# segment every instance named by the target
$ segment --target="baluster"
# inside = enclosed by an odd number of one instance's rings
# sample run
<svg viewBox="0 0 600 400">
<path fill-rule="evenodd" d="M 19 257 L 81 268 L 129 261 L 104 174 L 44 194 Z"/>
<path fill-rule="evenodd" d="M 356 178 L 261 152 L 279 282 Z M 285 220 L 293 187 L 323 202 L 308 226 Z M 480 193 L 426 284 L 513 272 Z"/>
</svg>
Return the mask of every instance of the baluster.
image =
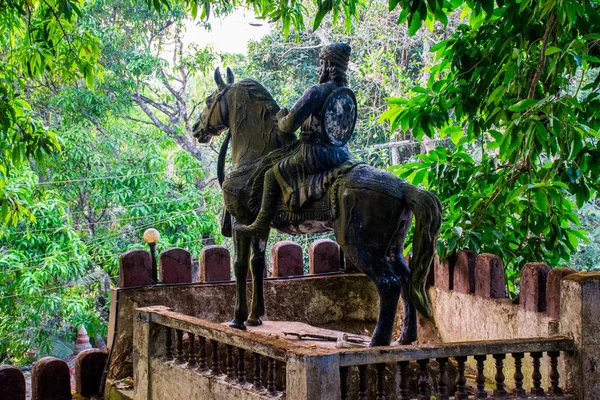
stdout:
<svg viewBox="0 0 600 400">
<path fill-rule="evenodd" d="M 485 384 L 486 380 L 484 372 L 484 364 L 487 358 L 487 355 L 476 355 L 474 357 L 477 362 L 477 376 L 476 380 L 477 384 L 477 390 L 476 399 L 484 399 L 488 397 L 487 393 L 485 389 Z"/>
<path fill-rule="evenodd" d="M 221 370 L 219 362 L 219 349 L 218 342 L 214 340 L 211 340 L 212 351 L 211 358 L 211 364 L 212 374 L 215 375 L 219 375 L 221 374 Z"/>
<path fill-rule="evenodd" d="M 559 380 L 560 376 L 558 370 L 558 358 L 560 355 L 560 351 L 552 351 L 547 353 L 550 357 L 551 372 L 549 377 L 551 382 L 551 386 L 549 389 L 549 393 L 553 395 L 562 395 L 563 392 L 559 385 Z"/>
<path fill-rule="evenodd" d="M 496 398 L 501 399 L 508 399 L 508 393 L 505 388 L 505 383 L 504 385 L 505 377 L 503 371 L 503 363 L 506 356 L 505 354 L 494 354 L 493 357 L 496 362 L 496 369 L 495 382 L 496 388 L 495 392 Z"/>
<path fill-rule="evenodd" d="M 193 333 L 188 333 L 189 343 L 189 347 L 188 354 L 189 354 L 187 367 L 191 368 L 195 368 L 197 365 L 196 355 L 195 338 L 195 334 Z"/>
<path fill-rule="evenodd" d="M 447 371 L 447 366 L 448 358 L 437 358 L 436 360 L 439 366 L 438 369 L 439 373 L 438 384 L 438 396 L 439 400 L 449 400 L 448 378 Z"/>
<path fill-rule="evenodd" d="M 526 392 L 523 388 L 523 384 L 524 376 L 522 372 L 522 360 L 524 357 L 524 353 L 513 353 L 512 356 L 515 361 L 515 375 L 514 373 L 515 388 L 513 393 L 516 398 L 526 398 Z"/>
<path fill-rule="evenodd" d="M 172 332 L 172 329 L 168 327 L 166 327 L 166 351 L 165 356 L 166 360 L 170 361 L 173 360 L 174 355 L 173 354 Z"/>
<path fill-rule="evenodd" d="M 199 349 L 198 368 L 200 372 L 204 372 L 208 370 L 208 364 L 206 346 L 206 338 L 201 336 L 199 338 Z"/>
<path fill-rule="evenodd" d="M 185 360 L 183 348 L 183 331 L 178 329 L 176 329 L 176 362 L 181 364 L 185 363 Z"/>
<path fill-rule="evenodd" d="M 347 400 L 348 396 L 348 380 L 347 382 L 348 374 L 348 367 L 346 366 L 344 367 L 340 367 L 340 384 L 341 400 Z"/>
<path fill-rule="evenodd" d="M 233 347 L 230 345 L 226 345 L 226 379 L 229 380 L 234 380 L 235 378 L 235 361 L 233 353 Z"/>
<path fill-rule="evenodd" d="M 398 362 L 400 377 L 400 400 L 410 400 L 410 395 L 409 382 L 410 378 L 409 374 L 410 362 L 408 361 L 402 361 Z"/>
<path fill-rule="evenodd" d="M 275 382 L 275 360 L 269 358 L 268 360 L 267 379 L 267 394 L 270 396 L 276 396 L 277 394 Z"/>
<path fill-rule="evenodd" d="M 419 367 L 419 378 L 418 382 L 419 388 L 419 400 L 430 400 L 431 395 L 429 385 L 429 375 L 427 370 L 427 366 L 429 362 L 428 358 L 423 360 L 417 360 Z"/>
<path fill-rule="evenodd" d="M 465 365 L 467 358 L 466 356 L 458 356 L 454 357 L 457 362 L 457 369 L 458 373 L 457 382 L 457 388 L 455 396 L 455 399 L 459 400 L 468 399 L 468 393 L 466 388 Z"/>
<path fill-rule="evenodd" d="M 260 354 L 256 353 L 254 353 L 254 375 L 253 382 L 254 388 L 256 391 L 260 391 L 264 389 L 262 382 L 261 374 L 262 370 L 261 365 L 261 358 Z"/>
<path fill-rule="evenodd" d="M 238 348 L 238 382 L 241 386 L 247 383 L 246 377 L 245 364 L 245 350 L 241 348 Z"/>
<path fill-rule="evenodd" d="M 281 399 L 285 399 L 286 398 L 286 394 L 287 374 L 287 369 L 286 371 L 287 365 L 285 361 L 284 361 L 282 365 L 282 375 L 283 373 L 282 380 L 282 394 Z"/>
<path fill-rule="evenodd" d="M 533 360 L 533 372 L 532 377 L 533 383 L 533 387 L 531 390 L 532 395 L 540 396 L 544 396 L 544 391 L 541 387 L 541 381 L 542 377 L 540 369 L 541 365 L 540 359 L 543 357 L 543 353 L 539 352 L 532 352 L 530 354 Z"/>
<path fill-rule="evenodd" d="M 377 395 L 376 399 L 379 400 L 386 400 L 384 385 L 385 364 L 383 363 L 378 363 L 380 364 L 376 364 L 377 378 Z"/>
<path fill-rule="evenodd" d="M 367 400 L 367 375 L 366 377 L 367 369 L 367 365 L 359 365 L 358 370 L 359 368 L 359 400 Z"/>
</svg>

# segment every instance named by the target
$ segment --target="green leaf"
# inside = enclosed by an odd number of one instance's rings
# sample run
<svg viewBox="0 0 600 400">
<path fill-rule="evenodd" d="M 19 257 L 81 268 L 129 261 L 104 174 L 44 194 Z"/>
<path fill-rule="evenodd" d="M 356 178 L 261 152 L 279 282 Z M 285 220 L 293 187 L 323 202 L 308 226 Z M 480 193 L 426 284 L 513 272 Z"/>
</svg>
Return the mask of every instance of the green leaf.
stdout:
<svg viewBox="0 0 600 400">
<path fill-rule="evenodd" d="M 543 214 L 547 214 L 548 212 L 548 200 L 546 194 L 546 193 L 541 190 L 538 190 L 534 192 L 534 194 L 535 202 L 537 206 Z"/>
<path fill-rule="evenodd" d="M 506 202 L 507 204 L 510 203 L 520 195 L 523 191 L 527 189 L 528 185 L 524 185 L 522 186 L 521 186 L 512 190 L 507 197 Z"/>
<path fill-rule="evenodd" d="M 549 56 L 553 54 L 558 53 L 562 51 L 559 47 L 553 46 L 551 46 L 546 49 L 545 56 Z"/>
<path fill-rule="evenodd" d="M 459 127 L 454 127 L 459 129 L 454 129 L 450 132 L 451 140 L 455 145 L 458 145 L 459 141 L 460 141 L 464 134 L 463 130 Z"/>
<path fill-rule="evenodd" d="M 517 112 L 528 108 L 538 103 L 539 101 L 535 99 L 525 99 L 516 103 L 509 107 L 509 111 Z"/>
<path fill-rule="evenodd" d="M 422 23 L 422 21 L 421 16 L 419 11 L 417 10 L 408 18 L 410 18 L 409 25 L 409 36 L 413 37 L 420 28 Z"/>
</svg>

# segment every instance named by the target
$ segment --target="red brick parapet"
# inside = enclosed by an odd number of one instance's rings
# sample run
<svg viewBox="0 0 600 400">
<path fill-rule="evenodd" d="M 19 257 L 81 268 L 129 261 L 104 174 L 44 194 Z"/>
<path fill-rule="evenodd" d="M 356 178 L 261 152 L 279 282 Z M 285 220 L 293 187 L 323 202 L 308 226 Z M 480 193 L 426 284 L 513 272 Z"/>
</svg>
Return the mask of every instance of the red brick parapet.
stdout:
<svg viewBox="0 0 600 400">
<path fill-rule="evenodd" d="M 171 248 L 162 252 L 159 257 L 159 265 L 161 281 L 166 284 L 193 283 L 192 255 L 187 250 L 179 248 Z"/>
<path fill-rule="evenodd" d="M 226 281 L 231 280 L 231 259 L 229 251 L 225 247 L 214 245 L 204 247 L 200 254 L 200 282 L 205 282 Z"/>
<path fill-rule="evenodd" d="M 300 245 L 291 241 L 284 241 L 274 244 L 272 251 L 272 270 L 271 277 L 277 277 L 296 276 L 304 274 L 303 267 L 303 260 L 302 249 Z"/>
<path fill-rule="evenodd" d="M 144 250 L 130 250 L 120 255 L 120 266 L 119 270 L 120 282 L 119 286 L 122 288 L 152 285 L 152 262 L 150 253 Z"/>
<path fill-rule="evenodd" d="M 309 273 L 314 274 L 334 272 L 340 271 L 340 253 L 338 244 L 334 241 L 329 239 L 321 239 L 311 243 L 309 254 L 309 263 L 310 261 Z"/>
</svg>

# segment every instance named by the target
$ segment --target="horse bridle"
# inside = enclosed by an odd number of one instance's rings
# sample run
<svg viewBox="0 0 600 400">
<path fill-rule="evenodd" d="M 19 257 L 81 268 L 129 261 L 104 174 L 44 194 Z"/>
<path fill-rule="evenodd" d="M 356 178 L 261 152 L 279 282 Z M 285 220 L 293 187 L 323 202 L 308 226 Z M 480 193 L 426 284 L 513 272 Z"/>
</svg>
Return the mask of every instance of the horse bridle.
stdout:
<svg viewBox="0 0 600 400">
<path fill-rule="evenodd" d="M 215 96 L 215 100 L 213 104 L 212 104 L 207 117 L 203 124 L 202 130 L 207 132 L 208 128 L 208 124 L 209 124 L 215 109 L 217 105 L 218 105 L 222 98 L 230 88 L 230 85 L 226 85 L 221 92 L 218 92 Z M 220 107 L 219 110 L 220 118 L 223 122 L 225 120 L 224 118 L 223 111 Z"/>
</svg>

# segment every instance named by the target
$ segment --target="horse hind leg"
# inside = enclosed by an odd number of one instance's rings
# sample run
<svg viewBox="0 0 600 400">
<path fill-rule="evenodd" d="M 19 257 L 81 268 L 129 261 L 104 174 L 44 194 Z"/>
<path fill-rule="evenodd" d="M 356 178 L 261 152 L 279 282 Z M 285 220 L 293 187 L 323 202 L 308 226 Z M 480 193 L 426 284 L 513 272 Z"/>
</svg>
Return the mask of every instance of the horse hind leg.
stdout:
<svg viewBox="0 0 600 400">
<path fill-rule="evenodd" d="M 378 291 L 380 302 L 379 313 L 377 323 L 371 341 L 370 346 L 388 346 L 391 342 L 395 317 L 400 294 L 401 286 L 400 278 L 393 272 L 392 267 L 385 256 L 376 257 L 364 252 L 352 252 L 349 248 L 347 253 L 354 264 L 374 282 Z"/>
<path fill-rule="evenodd" d="M 399 277 L 401 286 L 401 296 L 403 304 L 403 321 L 401 334 L 396 344 L 408 345 L 417 340 L 418 328 L 416 310 L 410 298 L 409 292 L 409 288 L 411 276 L 410 270 L 402 254 L 402 251 L 397 251 L 391 259 L 395 274 Z"/>
<path fill-rule="evenodd" d="M 267 238 L 252 238 L 252 255 L 251 259 L 252 281 L 252 296 L 251 313 L 245 324 L 249 326 L 257 326 L 262 324 L 261 318 L 264 314 L 265 310 L 264 303 L 264 294 L 263 290 L 264 282 L 265 258 L 265 253 L 267 242 Z"/>
</svg>

